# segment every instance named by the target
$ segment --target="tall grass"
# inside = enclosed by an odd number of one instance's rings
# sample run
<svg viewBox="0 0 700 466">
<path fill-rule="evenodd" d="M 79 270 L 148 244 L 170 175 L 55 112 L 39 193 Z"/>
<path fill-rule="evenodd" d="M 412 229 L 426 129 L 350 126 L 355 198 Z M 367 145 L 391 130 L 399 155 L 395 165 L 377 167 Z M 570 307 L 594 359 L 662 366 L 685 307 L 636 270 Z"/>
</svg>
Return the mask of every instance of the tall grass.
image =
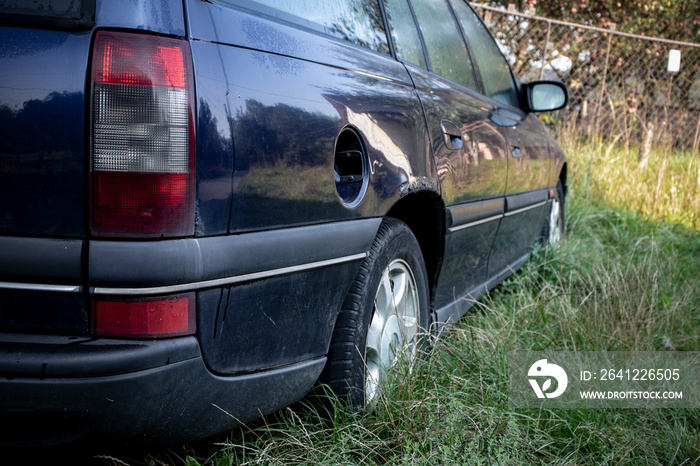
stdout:
<svg viewBox="0 0 700 466">
<path fill-rule="evenodd" d="M 147 464 L 171 464 L 174 458 L 187 465 L 276 464 L 460 464 L 469 465 L 513 464 L 700 465 L 700 409 L 618 409 L 516 410 L 509 407 L 507 387 L 508 372 L 507 355 L 512 350 L 647 350 L 700 350 L 700 235 L 690 228 L 697 228 L 697 187 L 675 168 L 683 165 L 663 156 L 652 161 L 652 167 L 666 159 L 666 176 L 679 177 L 662 181 L 634 171 L 634 160 L 613 150 L 582 146 L 572 155 L 571 188 L 567 206 L 568 239 L 557 249 L 538 249 L 525 267 L 483 299 L 438 341 L 426 356 L 411 366 L 403 364 L 396 370 L 375 412 L 358 418 L 337 407 L 330 419 L 318 414 L 309 399 L 252 426 L 237 429 L 211 443 L 145 458 Z M 696 199 L 660 194 L 675 182 L 694 190 Z M 679 209 L 668 215 L 657 209 L 656 202 Z M 674 219 L 685 225 L 659 221 L 659 217 Z"/>
<path fill-rule="evenodd" d="M 691 150 L 670 152 L 658 149 L 652 150 L 647 164 L 639 163 L 638 150 L 627 150 L 623 145 L 612 145 L 602 140 L 586 143 L 571 140 L 566 143 L 566 152 L 570 155 L 571 173 L 575 173 L 575 182 L 578 195 L 589 199 L 604 200 L 627 210 L 638 211 L 648 218 L 682 224 L 694 230 L 700 229 L 700 154 Z"/>
</svg>

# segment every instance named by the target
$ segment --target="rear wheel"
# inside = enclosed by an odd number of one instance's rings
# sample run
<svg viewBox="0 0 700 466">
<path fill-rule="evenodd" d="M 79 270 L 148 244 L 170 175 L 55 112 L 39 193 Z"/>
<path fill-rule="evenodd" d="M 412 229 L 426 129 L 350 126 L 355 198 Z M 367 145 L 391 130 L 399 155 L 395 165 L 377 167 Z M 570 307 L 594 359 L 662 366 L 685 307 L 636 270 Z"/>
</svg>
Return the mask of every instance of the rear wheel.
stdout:
<svg viewBox="0 0 700 466">
<path fill-rule="evenodd" d="M 387 218 L 381 225 L 374 243 L 349 291 L 337 320 L 328 355 L 328 361 L 321 378 L 345 404 L 356 410 L 361 410 L 371 406 L 376 402 L 386 378 L 387 372 L 402 358 L 415 359 L 422 344 L 422 333 L 428 326 L 428 296 L 427 275 L 419 244 L 409 228 L 399 220 Z"/>
</svg>

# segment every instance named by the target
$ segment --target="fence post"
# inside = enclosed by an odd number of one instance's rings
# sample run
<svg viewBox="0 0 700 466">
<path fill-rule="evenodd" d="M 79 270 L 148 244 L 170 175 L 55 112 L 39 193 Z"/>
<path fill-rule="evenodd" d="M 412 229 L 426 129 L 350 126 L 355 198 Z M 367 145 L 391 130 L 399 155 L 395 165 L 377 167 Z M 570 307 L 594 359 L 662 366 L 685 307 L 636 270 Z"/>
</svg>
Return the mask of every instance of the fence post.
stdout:
<svg viewBox="0 0 700 466">
<path fill-rule="evenodd" d="M 484 17 L 484 23 L 489 27 L 493 26 L 492 25 L 492 12 L 489 10 L 484 10 L 484 14 L 483 19 Z"/>
<path fill-rule="evenodd" d="M 546 64 L 547 64 L 549 48 L 550 44 L 550 40 L 552 25 L 551 21 L 547 20 L 548 27 L 547 29 L 547 33 L 544 46 L 544 52 L 542 65 L 539 78 L 541 80 L 543 79 L 543 75 Z"/>
<path fill-rule="evenodd" d="M 602 80 L 600 93 L 596 111 L 595 134 L 596 137 L 599 136 L 600 120 L 600 115 L 602 103 L 606 88 L 606 84 L 611 48 L 612 35 L 615 30 L 616 32 L 616 23 L 611 23 L 609 28 L 611 32 L 608 33 L 608 37 L 607 44 L 605 62 L 603 76 Z"/>
</svg>

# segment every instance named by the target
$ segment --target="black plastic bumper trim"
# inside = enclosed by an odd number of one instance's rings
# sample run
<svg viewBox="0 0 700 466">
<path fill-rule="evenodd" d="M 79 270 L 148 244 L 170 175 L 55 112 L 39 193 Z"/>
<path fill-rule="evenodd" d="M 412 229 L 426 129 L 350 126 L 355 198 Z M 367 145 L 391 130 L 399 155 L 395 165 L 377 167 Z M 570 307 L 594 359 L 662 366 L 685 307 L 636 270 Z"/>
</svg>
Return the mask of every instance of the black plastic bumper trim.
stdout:
<svg viewBox="0 0 700 466">
<path fill-rule="evenodd" d="M 144 370 L 198 357 L 201 353 L 198 341 L 194 336 L 156 340 L 98 339 L 86 336 L 78 337 L 5 333 L 0 333 L 0 377 L 72 378 L 101 377 Z"/>
<path fill-rule="evenodd" d="M 327 361 L 324 357 L 277 369 L 252 374 L 228 377 L 217 376 L 208 371 L 200 357 L 141 371 L 105 377 L 69 378 L 0 378 L 0 421 L 12 420 L 12 438 L 0 437 L 0 447 L 46 445 L 76 440 L 87 435 L 123 439 L 140 442 L 188 442 L 209 436 L 240 424 L 251 421 L 290 405 L 302 398 L 313 386 Z M 36 436 L 36 425 L 42 425 L 42 436 Z"/>
<path fill-rule="evenodd" d="M 506 215 L 510 215 L 514 213 L 523 211 L 543 205 L 549 199 L 549 188 L 512 195 L 506 196 Z"/>
<path fill-rule="evenodd" d="M 82 256 L 83 240 L 70 239 L 39 238 L 4 236 L 0 236 L 0 277 L 12 277 L 4 282 L 6 286 L 11 283 L 13 289 L 18 289 L 18 286 L 27 286 L 31 285 L 45 287 L 72 284 L 79 284 L 82 277 Z M 48 285 L 52 283 L 57 285 Z M 58 291 L 54 289 L 49 291 Z"/>
<path fill-rule="evenodd" d="M 466 228 L 470 226 L 501 217 L 504 211 L 504 198 L 498 198 L 450 206 L 448 208 L 450 220 L 448 226 L 451 232 Z"/>
<path fill-rule="evenodd" d="M 126 288 L 95 287 L 90 291 L 95 295 L 140 295 L 169 294 L 208 288 L 228 286 L 239 283 L 312 270 L 314 269 L 362 260 L 366 257 L 367 253 L 361 253 L 350 256 L 347 256 L 328 260 L 277 269 L 205 281 L 158 287 Z"/>
<path fill-rule="evenodd" d="M 550 202 L 549 195 L 549 188 L 508 196 L 505 198 L 498 198 L 451 206 L 448 207 L 449 216 L 448 227 L 449 234 L 489 222 L 494 221 L 540 207 Z"/>
<path fill-rule="evenodd" d="M 89 244 L 89 272 L 91 291 L 95 294 L 125 294 L 166 293 L 220 286 L 341 263 L 349 261 L 361 260 L 370 248 L 382 219 L 373 218 L 292 228 L 223 236 L 159 241 L 105 241 L 91 240 Z"/>
</svg>

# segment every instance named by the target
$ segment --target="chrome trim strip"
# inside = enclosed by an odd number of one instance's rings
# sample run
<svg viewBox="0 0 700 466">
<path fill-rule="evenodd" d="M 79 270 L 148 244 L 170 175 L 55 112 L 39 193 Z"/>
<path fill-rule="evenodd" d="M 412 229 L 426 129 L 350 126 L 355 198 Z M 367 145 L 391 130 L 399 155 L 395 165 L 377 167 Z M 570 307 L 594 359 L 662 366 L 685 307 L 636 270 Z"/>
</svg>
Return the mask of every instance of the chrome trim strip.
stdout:
<svg viewBox="0 0 700 466">
<path fill-rule="evenodd" d="M 549 199 L 532 205 L 512 211 L 508 212 L 469 223 L 448 229 L 449 233 L 453 233 L 464 229 L 480 225 L 481 224 L 496 220 L 516 214 L 520 213 L 537 208 L 550 203 L 552 199 Z"/>
<path fill-rule="evenodd" d="M 449 228 L 449 233 L 451 233 L 482 224 L 503 218 L 504 214 L 498 214 L 498 215 L 490 217 L 455 227 Z"/>
<path fill-rule="evenodd" d="M 241 275 L 222 278 L 182 284 L 140 288 L 125 288 L 95 287 L 91 289 L 91 294 L 98 295 L 139 295 L 162 294 L 169 294 L 195 290 L 205 288 L 217 287 L 231 285 L 243 282 L 268 278 L 283 275 L 311 270 L 319 268 L 365 259 L 368 253 L 364 252 L 348 256 L 293 266 Z"/>
<path fill-rule="evenodd" d="M 516 210 L 504 213 L 504 217 L 506 217 L 520 213 L 540 207 L 549 203 L 550 202 L 549 200 L 545 200 L 535 204 Z"/>
<path fill-rule="evenodd" d="M 4 282 L 0 282 L 0 289 L 24 291 L 62 292 L 69 293 L 79 293 L 82 291 L 82 287 L 78 285 L 58 285 L 50 284 L 28 283 Z"/>
</svg>

